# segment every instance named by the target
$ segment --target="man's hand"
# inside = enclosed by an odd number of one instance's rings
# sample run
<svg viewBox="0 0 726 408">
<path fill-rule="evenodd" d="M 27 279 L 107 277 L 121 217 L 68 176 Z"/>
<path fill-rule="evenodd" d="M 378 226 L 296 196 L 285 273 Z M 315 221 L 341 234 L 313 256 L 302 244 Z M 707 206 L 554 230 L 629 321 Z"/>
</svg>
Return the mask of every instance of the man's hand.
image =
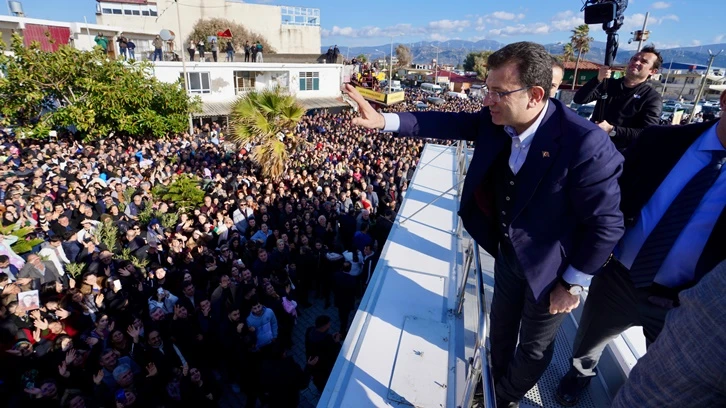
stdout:
<svg viewBox="0 0 726 408">
<path fill-rule="evenodd" d="M 366 101 L 354 86 L 346 83 L 344 86 L 343 92 L 353 99 L 359 106 L 360 117 L 357 117 L 352 120 L 353 125 L 362 126 L 369 129 L 383 129 L 385 126 L 385 120 L 383 116 L 372 107 L 368 101 Z"/>
<path fill-rule="evenodd" d="M 609 133 L 614 127 L 614 126 L 610 124 L 605 120 L 604 120 L 600 122 L 597 122 L 597 125 L 607 133 Z"/>
<path fill-rule="evenodd" d="M 565 313 L 569 313 L 576 308 L 577 308 L 580 302 L 580 296 L 575 296 L 571 294 L 560 283 L 556 283 L 550 294 L 550 303 L 549 312 L 552 314 Z"/>
<path fill-rule="evenodd" d="M 607 79 L 611 78 L 612 71 L 611 71 L 610 67 L 606 66 L 602 66 L 599 70 L 598 75 L 598 81 L 601 82 L 605 79 Z"/>
</svg>

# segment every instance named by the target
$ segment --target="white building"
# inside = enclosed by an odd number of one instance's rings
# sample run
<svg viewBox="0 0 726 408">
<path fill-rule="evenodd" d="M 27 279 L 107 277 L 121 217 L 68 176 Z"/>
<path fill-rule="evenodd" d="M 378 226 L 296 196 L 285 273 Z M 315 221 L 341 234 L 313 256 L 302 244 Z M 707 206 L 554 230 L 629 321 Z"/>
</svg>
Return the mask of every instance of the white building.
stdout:
<svg viewBox="0 0 726 408">
<path fill-rule="evenodd" d="M 115 41 L 121 34 L 136 43 L 136 59 L 143 59 L 153 50 L 152 41 L 157 33 L 117 26 L 107 26 L 86 23 L 54 21 L 15 16 L 2 16 L 0 18 L 0 32 L 3 40 L 9 45 L 13 33 L 17 33 L 23 37 L 26 46 L 35 41 L 39 42 L 42 50 L 47 51 L 54 51 L 61 45 L 69 44 L 80 50 L 91 50 L 96 45 L 94 39 L 99 33 L 103 33 L 109 40 L 109 46 L 114 51 L 110 54 L 115 56 L 116 45 Z M 52 38 L 53 44 L 47 39 L 47 33 Z"/>
<path fill-rule="evenodd" d="M 186 48 L 179 43 L 180 40 L 187 41 L 187 37 L 192 28 L 200 19 L 223 18 L 231 20 L 242 25 L 250 31 L 262 35 L 271 45 L 277 53 L 288 54 L 319 54 L 321 45 L 320 10 L 312 8 L 265 5 L 228 0 L 183 0 L 179 2 L 172 0 L 98 0 L 96 12 L 96 20 L 99 25 L 122 26 L 127 30 L 159 33 L 164 28 L 177 34 L 174 47 L 177 53 Z"/>
<path fill-rule="evenodd" d="M 228 115 L 232 105 L 239 96 L 251 90 L 261 90 L 277 86 L 284 88 L 297 97 L 306 109 L 325 108 L 345 105 L 341 98 L 341 87 L 343 76 L 343 65 L 337 64 L 273 63 L 249 63 L 237 62 L 227 63 L 195 62 L 187 64 L 189 90 L 191 94 L 199 95 L 203 103 L 202 112 L 196 112 L 195 117 L 223 117 Z M 154 67 L 154 76 L 162 81 L 172 83 L 183 77 L 182 65 L 178 62 L 155 62 Z"/>
<path fill-rule="evenodd" d="M 657 91 L 663 93 L 663 99 L 674 99 L 688 101 L 693 101 L 698 93 L 703 82 L 707 67 L 702 65 L 695 65 L 683 63 L 671 63 L 664 66 L 658 77 L 651 80 L 651 83 Z M 705 78 L 706 82 L 702 99 L 713 101 L 718 101 L 720 94 L 720 90 L 726 83 L 725 68 L 712 67 Z"/>
</svg>

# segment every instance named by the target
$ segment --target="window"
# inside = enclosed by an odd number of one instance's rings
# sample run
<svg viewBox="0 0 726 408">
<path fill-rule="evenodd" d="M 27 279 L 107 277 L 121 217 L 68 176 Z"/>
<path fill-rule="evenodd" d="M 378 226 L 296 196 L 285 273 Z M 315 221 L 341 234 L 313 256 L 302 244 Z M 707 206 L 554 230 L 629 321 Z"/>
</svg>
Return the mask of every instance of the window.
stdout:
<svg viewBox="0 0 726 408">
<path fill-rule="evenodd" d="M 141 12 L 143 16 L 150 16 L 150 12 L 147 10 L 142 10 Z"/>
<path fill-rule="evenodd" d="M 304 91 L 319 90 L 319 72 L 300 72 L 299 87 L 300 91 Z"/>
<path fill-rule="evenodd" d="M 193 72 L 188 74 L 189 82 L 188 88 L 189 92 L 195 94 L 207 94 L 211 93 L 210 80 L 209 73 L 205 72 L 201 73 Z M 183 74 L 179 74 L 183 82 Z"/>
<path fill-rule="evenodd" d="M 125 9 L 124 12 L 125 15 L 132 15 L 132 10 L 129 10 Z"/>
<path fill-rule="evenodd" d="M 140 10 L 132 10 L 133 15 L 140 16 L 138 15 L 142 15 L 141 14 Z"/>
<path fill-rule="evenodd" d="M 690 89 L 689 91 L 689 95 L 695 95 L 695 89 Z"/>
<path fill-rule="evenodd" d="M 158 16 L 158 12 L 157 7 L 152 5 L 153 6 L 149 6 L 149 11 L 151 16 Z"/>
<path fill-rule="evenodd" d="M 102 11 L 103 14 L 112 14 L 112 10 L 109 8 L 103 8 Z"/>
<path fill-rule="evenodd" d="M 289 73 L 287 72 L 272 72 L 271 75 L 271 82 L 278 87 L 282 88 L 283 89 L 288 89 L 289 85 Z"/>
<path fill-rule="evenodd" d="M 121 15 L 122 14 L 122 10 L 120 9 L 113 9 L 113 14 L 117 15 Z"/>
<path fill-rule="evenodd" d="M 255 86 L 256 77 L 256 73 L 252 71 L 234 71 L 235 93 L 238 95 L 249 91 L 254 90 Z"/>
</svg>

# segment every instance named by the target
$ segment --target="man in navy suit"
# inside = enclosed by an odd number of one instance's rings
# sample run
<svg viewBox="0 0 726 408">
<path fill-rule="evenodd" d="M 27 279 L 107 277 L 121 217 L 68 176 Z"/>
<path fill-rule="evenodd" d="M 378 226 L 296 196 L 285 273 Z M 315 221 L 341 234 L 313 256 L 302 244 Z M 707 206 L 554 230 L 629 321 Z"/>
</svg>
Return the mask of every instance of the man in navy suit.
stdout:
<svg viewBox="0 0 726 408">
<path fill-rule="evenodd" d="M 617 180 L 621 173 L 623 159 L 605 133 L 597 126 L 581 118 L 558 101 L 548 98 L 552 82 L 552 59 L 543 46 L 534 43 L 522 42 L 508 45 L 491 55 L 488 61 L 489 71 L 483 109 L 476 113 L 419 112 L 396 114 L 379 114 L 349 85 L 345 90 L 360 106 L 361 117 L 353 120 L 354 124 L 415 137 L 476 141 L 476 149 L 464 184 L 459 213 L 468 232 L 488 252 L 496 258 L 494 295 L 492 303 L 490 332 L 493 375 L 499 407 L 518 406 L 518 402 L 536 383 L 550 362 L 554 348 L 554 339 L 563 317 L 579 304 L 579 294 L 605 262 L 624 231 L 622 214 L 619 209 L 620 192 Z"/>
<path fill-rule="evenodd" d="M 596 374 L 596 367 L 606 344 L 631 326 L 642 326 L 647 345 L 653 343 L 663 328 L 666 314 L 679 304 L 678 296 L 681 291 L 696 285 L 705 274 L 726 258 L 726 170 L 726 122 L 722 119 L 717 123 L 707 122 L 684 126 L 651 127 L 646 129 L 629 149 L 620 183 L 622 191 L 621 209 L 624 215 L 627 229 L 604 272 L 594 279 L 583 312 L 573 348 L 572 368 L 561 381 L 555 396 L 561 405 L 572 406 L 578 402 L 580 393 Z M 721 108 L 726 110 L 726 90 L 720 97 Z"/>
</svg>

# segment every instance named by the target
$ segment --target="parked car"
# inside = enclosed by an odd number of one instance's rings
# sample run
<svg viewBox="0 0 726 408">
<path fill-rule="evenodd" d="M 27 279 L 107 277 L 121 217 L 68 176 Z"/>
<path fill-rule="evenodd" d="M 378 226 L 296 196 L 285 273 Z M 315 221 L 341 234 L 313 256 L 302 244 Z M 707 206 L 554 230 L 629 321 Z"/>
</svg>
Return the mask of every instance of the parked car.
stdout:
<svg viewBox="0 0 726 408">
<path fill-rule="evenodd" d="M 428 97 L 427 100 L 427 102 L 437 106 L 441 105 L 445 103 L 445 100 L 439 97 Z"/>
<path fill-rule="evenodd" d="M 417 101 L 416 103 L 415 101 L 415 107 L 420 110 L 423 110 L 428 108 L 428 104 L 425 104 L 427 103 L 421 101 Z"/>
<path fill-rule="evenodd" d="M 589 103 L 591 104 L 582 105 L 577 108 L 577 114 L 582 117 L 589 120 L 592 116 L 594 112 L 595 107 L 595 103 Z"/>
</svg>

